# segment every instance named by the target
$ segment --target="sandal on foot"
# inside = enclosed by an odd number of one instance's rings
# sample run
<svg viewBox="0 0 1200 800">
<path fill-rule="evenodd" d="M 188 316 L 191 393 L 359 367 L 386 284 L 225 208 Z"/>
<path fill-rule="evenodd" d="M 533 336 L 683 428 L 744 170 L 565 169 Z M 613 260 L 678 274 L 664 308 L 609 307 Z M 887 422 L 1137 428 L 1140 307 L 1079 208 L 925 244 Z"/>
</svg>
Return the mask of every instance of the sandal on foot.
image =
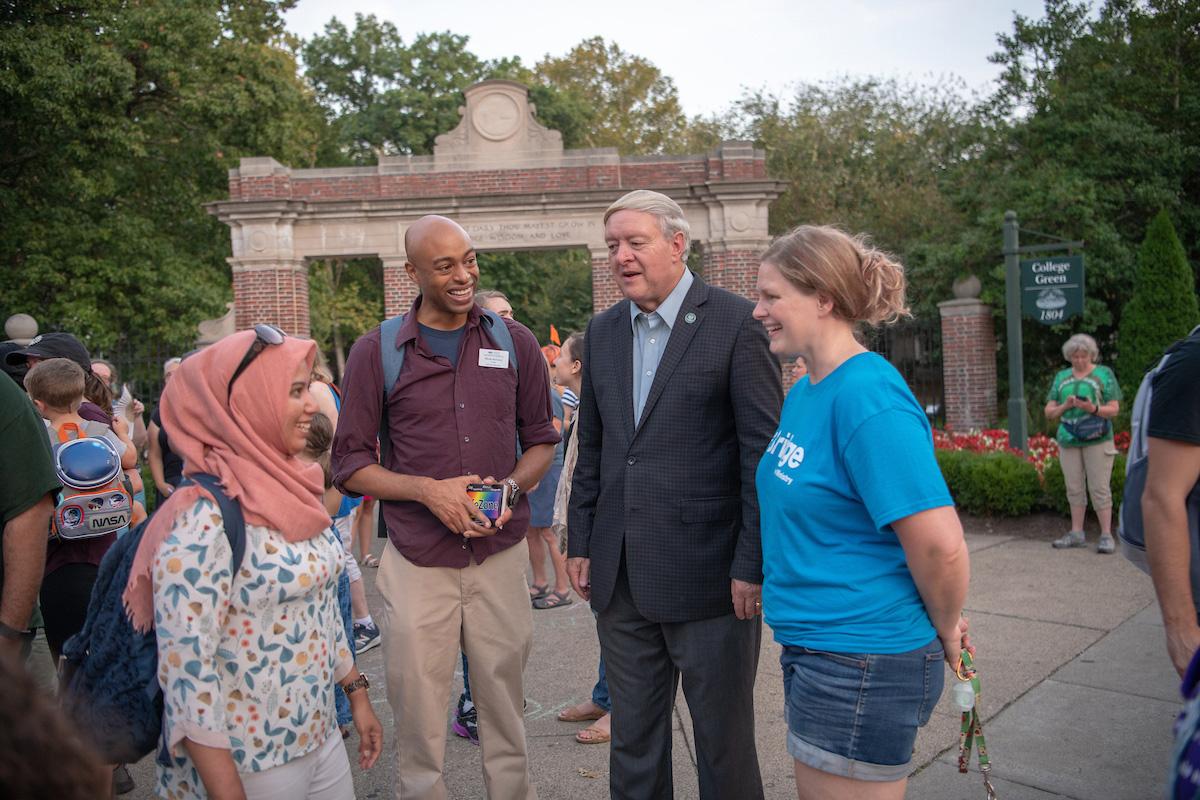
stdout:
<svg viewBox="0 0 1200 800">
<path fill-rule="evenodd" d="M 540 585 L 536 584 L 531 584 L 529 587 L 529 592 L 531 603 L 546 596 L 550 592 L 549 584 Z"/>
<path fill-rule="evenodd" d="M 558 721 L 569 722 L 594 721 L 601 718 L 607 713 L 591 702 L 586 702 L 559 711 L 556 717 Z M 589 708 L 594 710 L 580 711 L 579 709 Z"/>
<path fill-rule="evenodd" d="M 566 606 L 573 603 L 569 589 L 561 593 L 556 591 L 550 592 L 543 596 L 532 601 L 533 608 L 538 609 L 548 609 Z"/>
<path fill-rule="evenodd" d="M 361 560 L 361 565 L 371 568 L 379 568 L 379 560 L 374 554 L 369 554 Z"/>
<path fill-rule="evenodd" d="M 611 742 L 611 733 L 594 726 L 590 726 L 576 733 L 575 739 L 578 743 L 587 745 L 590 744 L 601 744 Z"/>
</svg>

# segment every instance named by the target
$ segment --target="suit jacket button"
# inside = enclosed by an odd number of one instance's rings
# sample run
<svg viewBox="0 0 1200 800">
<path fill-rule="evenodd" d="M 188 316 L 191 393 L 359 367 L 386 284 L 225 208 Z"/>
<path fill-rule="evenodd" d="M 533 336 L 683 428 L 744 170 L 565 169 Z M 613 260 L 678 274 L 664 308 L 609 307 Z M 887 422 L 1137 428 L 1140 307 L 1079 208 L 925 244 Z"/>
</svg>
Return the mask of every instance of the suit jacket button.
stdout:
<svg viewBox="0 0 1200 800">
<path fill-rule="evenodd" d="M 631 466 L 635 464 L 637 460 L 636 457 L 635 457 L 630 456 L 627 460 L 627 464 Z"/>
</svg>

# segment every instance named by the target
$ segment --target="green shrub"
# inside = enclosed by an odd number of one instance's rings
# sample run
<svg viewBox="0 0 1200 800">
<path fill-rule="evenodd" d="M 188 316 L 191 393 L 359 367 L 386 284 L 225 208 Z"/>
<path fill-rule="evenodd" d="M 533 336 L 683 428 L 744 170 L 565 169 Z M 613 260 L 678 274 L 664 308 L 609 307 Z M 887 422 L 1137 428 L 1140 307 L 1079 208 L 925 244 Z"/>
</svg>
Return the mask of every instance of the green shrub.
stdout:
<svg viewBox="0 0 1200 800">
<path fill-rule="evenodd" d="M 1053 457 L 1047 461 L 1043 472 L 1044 506 L 1064 516 L 1070 516 L 1070 508 L 1066 497 L 1065 480 L 1059 460 Z M 1121 452 L 1115 456 L 1110 484 L 1113 501 L 1114 515 L 1120 507 L 1125 479 L 1126 455 Z M 1090 507 L 1090 497 L 1088 501 Z"/>
<path fill-rule="evenodd" d="M 977 453 L 966 451 L 938 451 L 936 456 L 952 496 L 961 511 L 977 515 L 1020 516 L 1033 510 L 1042 497 L 1042 491 L 1036 468 L 1023 458 L 1005 452 Z"/>
<path fill-rule="evenodd" d="M 957 450 L 935 450 L 935 456 L 952 497 L 957 497 L 962 485 L 963 479 L 962 475 L 966 464 L 971 458 L 978 457 L 978 454 L 968 451 Z"/>
<path fill-rule="evenodd" d="M 1140 249 L 1132 296 L 1122 312 L 1117 339 L 1116 373 L 1126 395 L 1119 420 L 1122 427 L 1126 427 L 1134 395 L 1144 375 L 1169 345 L 1186 335 L 1200 320 L 1192 269 L 1169 216 L 1164 209 L 1151 221 Z"/>
</svg>

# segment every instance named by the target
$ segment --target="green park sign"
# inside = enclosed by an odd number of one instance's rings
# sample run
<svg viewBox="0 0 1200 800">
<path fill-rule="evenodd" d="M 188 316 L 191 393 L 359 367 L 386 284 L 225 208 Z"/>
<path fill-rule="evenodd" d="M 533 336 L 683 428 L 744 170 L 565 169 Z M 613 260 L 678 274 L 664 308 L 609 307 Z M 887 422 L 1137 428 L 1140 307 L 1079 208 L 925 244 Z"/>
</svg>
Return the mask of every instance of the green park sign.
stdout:
<svg viewBox="0 0 1200 800">
<path fill-rule="evenodd" d="M 1047 325 L 1060 324 L 1083 313 L 1084 289 L 1084 270 L 1083 255 L 1069 256 L 1054 256 L 1020 261 L 1020 286 L 1022 315 Z"/>
</svg>

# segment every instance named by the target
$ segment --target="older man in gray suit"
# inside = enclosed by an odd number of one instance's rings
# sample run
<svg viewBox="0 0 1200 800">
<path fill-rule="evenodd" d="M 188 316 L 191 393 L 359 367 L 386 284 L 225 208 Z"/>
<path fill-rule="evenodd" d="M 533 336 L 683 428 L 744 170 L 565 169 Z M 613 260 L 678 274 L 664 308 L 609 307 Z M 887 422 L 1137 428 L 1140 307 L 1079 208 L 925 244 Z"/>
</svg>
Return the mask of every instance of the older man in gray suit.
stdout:
<svg viewBox="0 0 1200 800">
<path fill-rule="evenodd" d="M 763 797 L 754 737 L 753 688 L 760 648 L 762 563 L 754 476 L 759 460 L 777 426 L 782 399 L 780 365 L 770 353 L 765 328 L 751 317 L 752 302 L 706 283 L 685 267 L 690 228 L 678 204 L 660 193 L 635 190 L 609 206 L 604 219 L 611 271 L 626 299 L 594 318 L 588 329 L 578 424 L 578 453 L 569 512 L 568 570 L 575 588 L 595 609 L 613 705 L 610 781 L 612 798 L 672 798 L 671 714 L 680 676 L 693 719 L 702 799 Z"/>
</svg>

